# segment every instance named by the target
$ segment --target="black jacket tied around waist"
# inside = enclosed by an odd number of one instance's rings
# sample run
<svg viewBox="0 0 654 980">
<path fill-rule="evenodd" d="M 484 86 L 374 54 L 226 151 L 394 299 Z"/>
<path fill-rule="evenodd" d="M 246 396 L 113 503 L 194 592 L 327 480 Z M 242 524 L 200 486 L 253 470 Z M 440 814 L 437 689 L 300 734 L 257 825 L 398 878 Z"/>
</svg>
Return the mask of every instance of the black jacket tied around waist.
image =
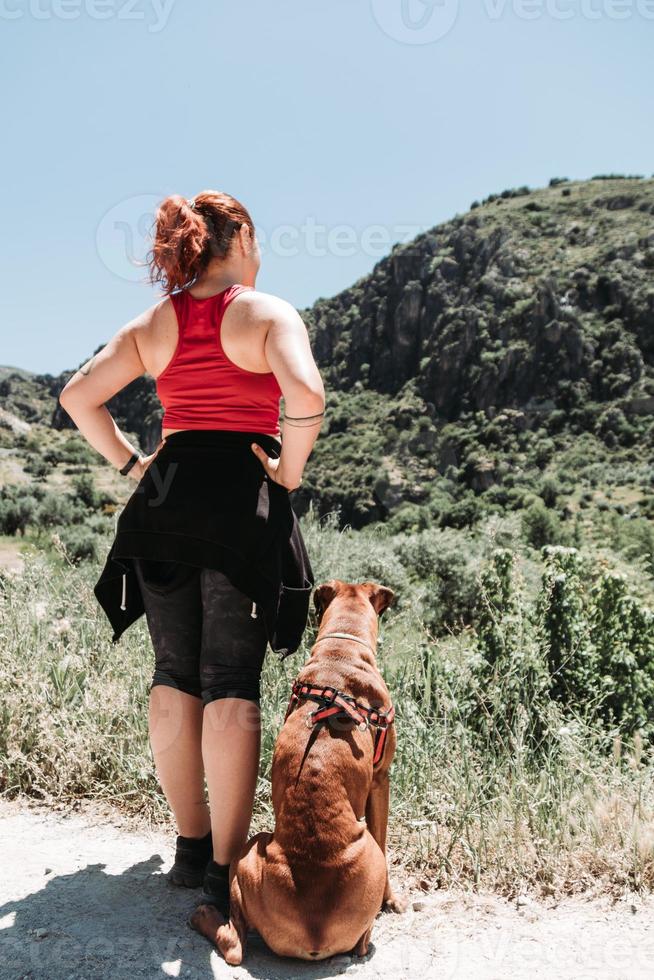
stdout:
<svg viewBox="0 0 654 980">
<path fill-rule="evenodd" d="M 104 568 L 93 590 L 113 629 L 113 643 L 145 610 L 132 559 L 171 560 L 222 571 L 239 590 L 250 597 L 264 617 L 270 647 L 283 658 L 298 649 L 306 626 L 314 577 L 299 523 L 286 489 L 270 479 L 249 446 L 255 441 L 272 458 L 279 458 L 280 442 L 264 433 L 229 430 L 184 430 L 168 436 L 118 517 L 115 536 Z"/>
</svg>

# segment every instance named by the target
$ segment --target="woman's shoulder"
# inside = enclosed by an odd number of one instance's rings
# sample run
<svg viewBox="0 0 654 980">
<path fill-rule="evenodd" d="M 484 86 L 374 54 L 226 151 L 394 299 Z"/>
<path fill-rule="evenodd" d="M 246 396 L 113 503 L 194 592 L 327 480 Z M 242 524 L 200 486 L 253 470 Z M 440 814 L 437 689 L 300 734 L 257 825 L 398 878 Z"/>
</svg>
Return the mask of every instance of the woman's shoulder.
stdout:
<svg viewBox="0 0 654 980">
<path fill-rule="evenodd" d="M 177 322 L 175 310 L 170 297 L 166 296 L 145 310 L 131 321 L 124 329 L 128 330 L 133 336 L 146 370 L 154 376 L 158 373 L 158 348 L 161 340 L 166 341 L 175 335 Z"/>
<path fill-rule="evenodd" d="M 248 318 L 270 323 L 275 322 L 286 322 L 290 320 L 297 319 L 299 315 L 295 307 L 288 301 L 276 295 L 253 288 L 241 291 L 233 302 L 234 307 L 241 309 Z"/>
<path fill-rule="evenodd" d="M 130 328 L 136 332 L 142 332 L 162 321 L 174 316 L 174 308 L 171 296 L 165 296 L 132 319 L 126 326 L 125 329 Z"/>
</svg>

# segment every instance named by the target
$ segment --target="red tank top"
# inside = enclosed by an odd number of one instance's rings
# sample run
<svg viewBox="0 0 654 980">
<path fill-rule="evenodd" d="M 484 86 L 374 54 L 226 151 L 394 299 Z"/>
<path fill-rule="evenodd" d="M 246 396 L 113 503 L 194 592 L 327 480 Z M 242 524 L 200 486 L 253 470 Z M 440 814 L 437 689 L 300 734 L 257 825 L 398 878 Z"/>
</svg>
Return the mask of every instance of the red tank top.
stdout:
<svg viewBox="0 0 654 980">
<path fill-rule="evenodd" d="M 165 411 L 161 428 L 182 429 L 224 429 L 253 431 L 279 435 L 279 402 L 282 391 L 273 372 L 253 372 L 238 366 L 226 356 L 221 344 L 220 330 L 224 312 L 231 301 L 241 292 L 254 287 L 234 285 L 216 295 L 203 299 L 195 299 L 186 289 L 170 296 L 178 321 L 178 343 L 171 359 L 164 370 L 156 379 L 156 391 Z"/>
</svg>

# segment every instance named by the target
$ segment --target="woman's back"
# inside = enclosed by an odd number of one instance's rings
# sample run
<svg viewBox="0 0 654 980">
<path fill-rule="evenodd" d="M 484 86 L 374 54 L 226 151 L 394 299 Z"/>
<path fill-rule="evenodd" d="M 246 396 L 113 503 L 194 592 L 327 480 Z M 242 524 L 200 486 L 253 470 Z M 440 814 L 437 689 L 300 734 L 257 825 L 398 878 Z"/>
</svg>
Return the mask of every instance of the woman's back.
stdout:
<svg viewBox="0 0 654 980">
<path fill-rule="evenodd" d="M 157 212 L 150 263 L 151 282 L 161 283 L 167 297 L 122 327 L 105 347 L 76 372 L 60 395 L 60 402 L 76 423 L 80 418 L 87 440 L 120 470 L 138 482 L 159 451 L 142 458 L 111 420 L 106 404 L 111 397 L 145 372 L 155 379 L 167 416 L 162 432 L 163 441 L 174 432 L 196 430 L 259 432 L 281 446 L 283 430 L 284 451 L 279 457 L 266 453 L 256 438 L 249 445 L 268 476 L 288 489 L 297 488 L 324 414 L 325 389 L 312 353 L 306 325 L 290 303 L 254 288 L 260 262 L 260 252 L 251 216 L 237 200 L 221 192 L 205 191 L 190 202 L 176 194 L 164 199 Z M 278 416 L 283 396 L 283 420 Z"/>
<path fill-rule="evenodd" d="M 273 371 L 266 365 L 263 351 L 265 336 L 256 317 L 246 315 L 251 304 L 242 304 L 233 317 L 228 315 L 238 297 L 254 292 L 252 287 L 235 284 L 215 294 L 197 298 L 187 288 L 174 293 L 164 305 L 173 308 L 162 312 L 161 318 L 153 317 L 147 336 L 143 335 L 143 357 L 151 362 L 158 395 L 165 411 L 162 427 L 163 436 L 179 429 L 231 429 L 263 432 L 279 436 L 279 402 L 282 391 Z M 223 329 L 227 338 L 227 347 L 223 338 Z"/>
</svg>

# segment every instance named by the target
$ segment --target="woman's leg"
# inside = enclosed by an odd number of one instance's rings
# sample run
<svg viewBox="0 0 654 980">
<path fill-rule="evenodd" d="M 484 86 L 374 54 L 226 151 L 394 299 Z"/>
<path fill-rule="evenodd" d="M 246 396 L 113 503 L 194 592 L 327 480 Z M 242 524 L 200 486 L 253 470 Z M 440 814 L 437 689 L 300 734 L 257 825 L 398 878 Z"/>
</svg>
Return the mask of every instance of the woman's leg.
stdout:
<svg viewBox="0 0 654 980">
<path fill-rule="evenodd" d="M 205 798 L 202 752 L 202 722 L 203 707 L 201 699 L 160 683 L 151 687 L 149 709 L 149 732 L 151 748 L 158 778 L 165 796 L 174 815 L 179 834 L 186 837 L 201 838 L 207 834 L 211 825 L 208 803 Z"/>
<path fill-rule="evenodd" d="M 134 564 L 144 602 L 146 616 L 155 654 L 155 666 L 149 698 L 149 737 L 156 771 L 163 791 L 174 815 L 179 835 L 196 839 L 205 836 L 210 828 L 210 817 L 204 790 L 204 774 L 202 758 L 202 703 L 199 675 L 202 622 L 200 587 L 200 569 L 170 561 L 154 561 L 135 559 Z"/>
<path fill-rule="evenodd" d="M 229 698 L 222 698 L 205 705 L 202 738 L 202 751 L 209 795 L 214 859 L 219 864 L 228 864 L 237 856 L 247 839 L 250 824 L 258 773 L 260 746 L 260 715 L 258 705 L 251 701 Z"/>
<path fill-rule="evenodd" d="M 202 750 L 210 804 L 214 862 L 225 866 L 237 855 L 247 840 L 258 774 L 261 726 L 259 703 L 259 681 L 267 646 L 267 636 L 261 611 L 255 619 L 251 616 L 252 600 L 233 586 L 227 576 L 217 570 L 203 569 L 201 580 L 203 623 L 200 675 L 203 699 L 205 703 L 202 736 Z"/>
</svg>

